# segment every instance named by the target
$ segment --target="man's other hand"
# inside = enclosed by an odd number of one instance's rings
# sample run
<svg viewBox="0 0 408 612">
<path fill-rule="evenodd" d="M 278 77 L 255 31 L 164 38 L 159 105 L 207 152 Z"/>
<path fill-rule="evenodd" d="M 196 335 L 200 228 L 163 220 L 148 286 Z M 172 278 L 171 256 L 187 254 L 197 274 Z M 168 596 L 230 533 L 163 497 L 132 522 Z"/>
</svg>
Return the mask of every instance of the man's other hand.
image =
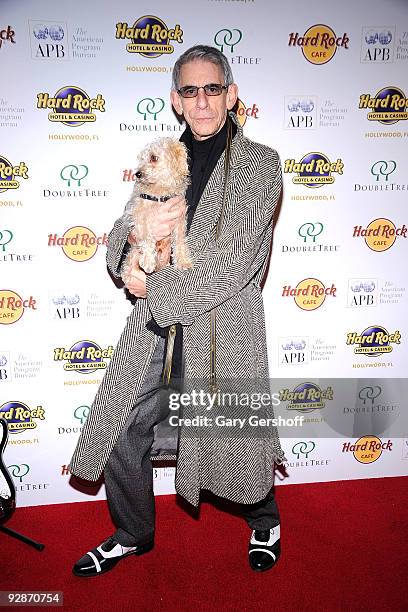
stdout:
<svg viewBox="0 0 408 612">
<path fill-rule="evenodd" d="M 140 298 L 146 298 L 147 294 L 146 289 L 146 274 L 141 270 L 132 273 L 132 280 L 125 285 L 129 292 L 133 295 Z"/>
<path fill-rule="evenodd" d="M 148 229 L 149 233 L 154 239 L 156 242 L 162 239 L 170 236 L 175 226 L 186 210 L 186 202 L 184 197 L 180 196 L 176 196 L 163 203 L 159 203 L 156 214 L 152 218 Z M 128 242 L 131 244 L 135 244 L 136 240 L 132 231 L 128 237 Z"/>
</svg>

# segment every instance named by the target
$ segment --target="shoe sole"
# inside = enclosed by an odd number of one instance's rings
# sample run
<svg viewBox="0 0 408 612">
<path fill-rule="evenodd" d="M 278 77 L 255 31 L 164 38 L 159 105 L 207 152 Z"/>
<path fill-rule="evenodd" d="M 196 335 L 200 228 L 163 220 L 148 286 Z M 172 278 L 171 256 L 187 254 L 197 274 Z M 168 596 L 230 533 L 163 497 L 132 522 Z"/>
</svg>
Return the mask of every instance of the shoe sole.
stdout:
<svg viewBox="0 0 408 612">
<path fill-rule="evenodd" d="M 280 554 L 275 561 L 270 567 L 263 568 L 257 568 L 252 566 L 250 562 L 249 563 L 250 569 L 252 570 L 260 573 L 263 572 L 270 570 L 274 568 L 278 562 L 280 558 Z"/>
<path fill-rule="evenodd" d="M 76 576 L 82 578 L 87 578 L 100 576 L 102 574 L 112 570 L 117 566 L 120 561 L 129 556 L 134 555 L 140 556 L 151 551 L 154 547 L 154 543 L 152 543 L 140 547 L 137 551 L 130 552 L 123 555 L 118 560 L 114 565 L 109 568 L 103 569 L 99 572 L 91 573 L 86 574 L 78 572 L 73 567 L 72 573 Z"/>
</svg>

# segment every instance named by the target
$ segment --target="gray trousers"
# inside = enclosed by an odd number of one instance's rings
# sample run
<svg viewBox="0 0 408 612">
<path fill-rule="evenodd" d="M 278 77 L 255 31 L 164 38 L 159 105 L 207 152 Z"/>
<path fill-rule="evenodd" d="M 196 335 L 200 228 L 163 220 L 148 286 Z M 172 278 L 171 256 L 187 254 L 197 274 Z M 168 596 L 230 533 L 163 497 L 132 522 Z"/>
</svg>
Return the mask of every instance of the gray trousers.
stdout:
<svg viewBox="0 0 408 612">
<path fill-rule="evenodd" d="M 153 491 L 153 470 L 150 458 L 150 452 L 154 438 L 154 426 L 166 418 L 169 412 L 168 402 L 163 401 L 163 387 L 161 379 L 163 363 L 165 338 L 159 337 L 151 362 L 134 408 L 128 418 L 118 440 L 113 449 L 104 471 L 105 484 L 108 503 L 112 518 L 117 529 L 113 537 L 124 546 L 143 544 L 154 538 L 155 524 L 155 503 Z M 265 499 L 255 504 L 246 505 L 238 504 L 239 509 L 251 529 L 264 530 L 275 526 L 280 523 L 278 507 L 272 490 Z"/>
</svg>

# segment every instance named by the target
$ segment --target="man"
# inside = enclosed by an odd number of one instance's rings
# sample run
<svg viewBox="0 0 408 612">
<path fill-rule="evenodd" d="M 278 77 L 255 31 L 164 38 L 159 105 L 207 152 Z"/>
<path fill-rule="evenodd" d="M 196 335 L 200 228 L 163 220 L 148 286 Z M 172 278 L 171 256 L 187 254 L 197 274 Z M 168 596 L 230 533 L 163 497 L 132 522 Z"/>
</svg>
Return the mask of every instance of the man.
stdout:
<svg viewBox="0 0 408 612">
<path fill-rule="evenodd" d="M 281 168 L 276 151 L 245 138 L 234 114 L 230 112 L 237 100 L 238 92 L 227 58 L 215 48 L 199 45 L 186 51 L 174 65 L 171 99 L 175 111 L 184 118 L 187 126 L 182 138 L 189 150 L 191 183 L 187 196 L 188 244 L 193 264 L 190 270 L 179 270 L 172 265 L 148 275 L 141 271 L 127 287 L 137 299 L 97 394 L 71 463 L 72 474 L 95 481 L 104 473 L 108 503 L 117 529 L 113 536 L 82 557 L 73 568 L 77 576 L 93 576 L 111 569 L 125 556 L 148 552 L 154 545 L 154 502 L 150 456 L 154 426 L 169 415 L 169 405 L 159 401 L 163 361 L 173 360 L 173 367 L 184 376 L 185 389 L 193 391 L 196 381 L 233 381 L 234 388 L 245 392 L 253 380 L 269 380 L 263 304 L 260 286 L 267 264 L 272 234 L 273 213 L 281 191 Z M 259 572 L 273 567 L 280 555 L 280 524 L 278 508 L 272 492 L 274 463 L 282 463 L 285 459 L 276 428 L 269 425 L 264 432 L 238 434 L 238 428 L 191 428 L 180 421 L 175 490 L 194 506 L 198 506 L 200 490 L 205 489 L 238 504 L 252 531 L 248 550 L 250 566 Z M 134 240 L 124 217 L 120 217 L 109 235 L 107 259 L 110 272 L 119 279 L 124 250 Z M 172 198 L 162 206 L 152 229 L 156 241 L 169 235 L 187 204 L 180 198 Z M 179 339 L 183 336 L 183 365 L 180 369 L 180 346 L 171 356 L 169 331 Z M 195 416 L 194 409 L 185 408 L 185 415 Z"/>
</svg>

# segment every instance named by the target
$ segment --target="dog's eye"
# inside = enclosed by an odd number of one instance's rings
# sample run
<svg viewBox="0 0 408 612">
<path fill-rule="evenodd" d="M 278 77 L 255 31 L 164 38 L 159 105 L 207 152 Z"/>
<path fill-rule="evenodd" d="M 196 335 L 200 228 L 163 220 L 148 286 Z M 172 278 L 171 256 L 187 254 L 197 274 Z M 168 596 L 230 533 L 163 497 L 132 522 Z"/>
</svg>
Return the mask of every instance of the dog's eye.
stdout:
<svg viewBox="0 0 408 612">
<path fill-rule="evenodd" d="M 150 157 L 150 162 L 154 163 L 158 161 L 158 156 L 152 154 Z"/>
</svg>

